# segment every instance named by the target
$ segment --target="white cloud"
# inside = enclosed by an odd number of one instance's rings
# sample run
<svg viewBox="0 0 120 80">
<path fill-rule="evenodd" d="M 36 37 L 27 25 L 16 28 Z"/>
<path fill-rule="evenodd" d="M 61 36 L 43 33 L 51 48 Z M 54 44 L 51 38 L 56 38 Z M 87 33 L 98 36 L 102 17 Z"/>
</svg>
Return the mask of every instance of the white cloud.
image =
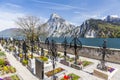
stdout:
<svg viewBox="0 0 120 80">
<path fill-rule="evenodd" d="M 16 17 L 20 17 L 26 15 L 22 13 L 18 13 L 8 12 L 0 12 L 0 31 L 10 28 L 15 28 L 16 26 L 14 21 L 18 18 Z"/>
<path fill-rule="evenodd" d="M 15 28 L 16 26 L 14 22 L 16 18 L 17 20 L 17 17 L 20 17 L 26 15 L 23 13 L 19 12 L 19 11 L 22 7 L 16 4 L 10 3 L 3 3 L 5 4 L 1 4 L 0 7 L 0 31 L 10 28 Z"/>
</svg>

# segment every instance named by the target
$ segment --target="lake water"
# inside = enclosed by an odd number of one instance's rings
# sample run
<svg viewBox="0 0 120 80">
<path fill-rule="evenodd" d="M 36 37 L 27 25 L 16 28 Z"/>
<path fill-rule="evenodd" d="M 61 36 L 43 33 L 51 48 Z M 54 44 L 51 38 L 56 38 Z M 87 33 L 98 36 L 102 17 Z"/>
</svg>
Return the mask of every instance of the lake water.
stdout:
<svg viewBox="0 0 120 80">
<path fill-rule="evenodd" d="M 115 48 L 120 49 L 120 38 L 79 38 L 80 42 L 81 40 L 82 45 L 91 46 L 96 46 L 97 47 L 102 46 L 104 40 L 106 39 L 107 41 L 107 47 L 110 48 Z M 49 38 L 49 40 L 53 39 L 58 43 L 62 43 L 64 40 L 64 38 Z M 72 40 L 72 38 L 67 38 L 68 43 L 70 43 Z M 42 41 L 46 40 L 44 39 L 46 38 L 41 38 Z"/>
</svg>

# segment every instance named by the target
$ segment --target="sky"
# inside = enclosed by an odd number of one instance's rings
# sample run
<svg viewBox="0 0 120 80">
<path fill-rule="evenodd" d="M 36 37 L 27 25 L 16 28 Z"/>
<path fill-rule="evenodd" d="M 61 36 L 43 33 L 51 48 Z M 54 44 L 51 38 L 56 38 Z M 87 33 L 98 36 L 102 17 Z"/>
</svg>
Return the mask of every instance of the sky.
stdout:
<svg viewBox="0 0 120 80">
<path fill-rule="evenodd" d="M 47 21 L 52 13 L 55 13 L 59 15 L 66 20 L 71 23 L 78 26 L 82 24 L 86 19 L 93 18 L 98 19 L 102 19 L 108 15 L 118 15 L 120 18 L 120 0 L 0 0 L 0 31 L 10 28 L 19 27 L 15 24 L 15 20 L 19 17 L 23 17 L 29 15 L 35 16 L 39 17 L 42 22 L 43 22 Z"/>
</svg>

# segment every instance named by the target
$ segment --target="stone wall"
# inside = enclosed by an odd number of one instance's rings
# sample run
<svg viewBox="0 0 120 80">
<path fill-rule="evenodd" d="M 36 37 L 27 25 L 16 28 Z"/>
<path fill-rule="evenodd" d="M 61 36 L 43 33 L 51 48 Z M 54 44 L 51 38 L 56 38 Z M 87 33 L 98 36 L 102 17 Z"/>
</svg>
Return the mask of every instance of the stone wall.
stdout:
<svg viewBox="0 0 120 80">
<path fill-rule="evenodd" d="M 101 53 L 99 48 L 97 47 L 83 46 L 82 49 L 78 49 L 78 51 L 77 51 L 79 56 L 84 56 L 85 57 L 97 59 L 101 59 L 103 57 L 98 55 Z M 111 55 L 107 55 L 109 56 L 105 58 L 107 62 L 108 61 L 116 63 L 120 63 L 120 49 L 109 49 L 109 52 L 107 53 L 111 53 Z M 64 52 L 64 48 L 60 45 L 62 44 L 57 44 L 57 48 L 58 46 L 57 50 L 61 52 Z M 67 53 L 74 54 L 74 49 L 69 47 L 68 45 L 67 52 Z M 43 46 L 43 48 L 47 49 L 47 46 L 43 43 L 41 43 L 41 46 Z M 109 57 L 109 58 L 108 59 L 108 57 Z"/>
</svg>

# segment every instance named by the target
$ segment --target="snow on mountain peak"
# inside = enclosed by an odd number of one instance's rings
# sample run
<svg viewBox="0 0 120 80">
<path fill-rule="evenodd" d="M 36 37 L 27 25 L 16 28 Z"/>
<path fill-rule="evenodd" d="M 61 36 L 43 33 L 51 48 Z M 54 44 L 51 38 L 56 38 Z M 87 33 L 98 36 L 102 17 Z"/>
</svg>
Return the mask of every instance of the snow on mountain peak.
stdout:
<svg viewBox="0 0 120 80">
<path fill-rule="evenodd" d="M 118 18 L 118 15 L 110 15 L 111 17 Z"/>
<path fill-rule="evenodd" d="M 61 18 L 58 14 L 54 13 L 52 14 L 51 14 L 50 18 L 52 19 L 57 18 Z"/>
</svg>

